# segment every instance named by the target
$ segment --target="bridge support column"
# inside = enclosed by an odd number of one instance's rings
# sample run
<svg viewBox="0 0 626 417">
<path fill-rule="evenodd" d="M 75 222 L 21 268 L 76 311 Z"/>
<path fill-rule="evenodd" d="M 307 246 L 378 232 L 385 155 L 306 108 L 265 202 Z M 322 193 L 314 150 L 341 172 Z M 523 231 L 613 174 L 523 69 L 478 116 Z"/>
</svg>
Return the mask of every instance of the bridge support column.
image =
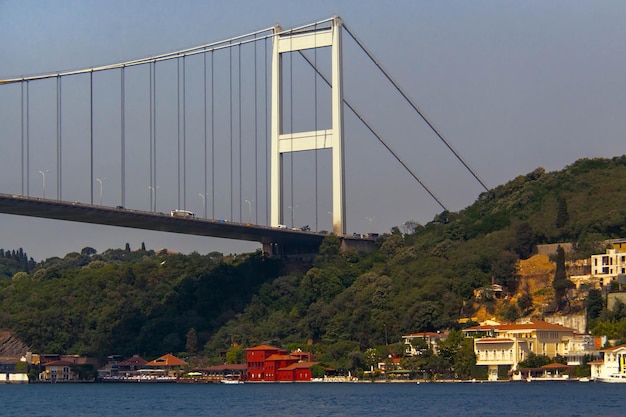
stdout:
<svg viewBox="0 0 626 417">
<path fill-rule="evenodd" d="M 275 26 L 275 34 L 273 39 L 271 125 L 270 214 L 270 222 L 273 227 L 284 224 L 282 178 L 283 166 L 282 155 L 286 153 L 309 150 L 324 149 L 332 149 L 333 225 L 333 233 L 344 236 L 346 232 L 345 221 L 346 214 L 345 203 L 345 172 L 343 132 L 343 98 L 342 75 L 341 21 L 338 16 L 330 21 L 330 25 L 305 31 L 291 31 L 283 32 L 279 26 Z M 331 46 L 332 68 L 332 124 L 331 128 L 316 131 L 283 133 L 282 90 L 282 54 L 291 52 Z"/>
</svg>

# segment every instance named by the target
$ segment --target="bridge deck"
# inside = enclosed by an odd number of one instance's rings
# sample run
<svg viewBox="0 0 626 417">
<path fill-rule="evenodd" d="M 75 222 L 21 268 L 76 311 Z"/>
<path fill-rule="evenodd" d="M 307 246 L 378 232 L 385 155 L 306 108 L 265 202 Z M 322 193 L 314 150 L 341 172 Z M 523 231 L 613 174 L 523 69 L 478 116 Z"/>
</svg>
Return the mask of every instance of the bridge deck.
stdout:
<svg viewBox="0 0 626 417">
<path fill-rule="evenodd" d="M 0 194 L 0 213 L 95 224 L 186 234 L 259 242 L 265 244 L 277 244 L 283 247 L 297 247 L 303 250 L 311 250 L 315 252 L 324 238 L 324 234 L 263 226 L 198 218 L 178 218 L 162 213 L 147 212 L 138 210 L 100 206 L 76 202 L 75 203 L 46 199 Z"/>
</svg>

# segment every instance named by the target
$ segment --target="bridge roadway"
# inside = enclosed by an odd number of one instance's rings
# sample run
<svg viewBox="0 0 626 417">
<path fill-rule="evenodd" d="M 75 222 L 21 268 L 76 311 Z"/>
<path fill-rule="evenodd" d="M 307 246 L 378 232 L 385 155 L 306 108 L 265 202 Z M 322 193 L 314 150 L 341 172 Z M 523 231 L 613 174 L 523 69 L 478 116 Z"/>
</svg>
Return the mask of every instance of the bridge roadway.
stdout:
<svg viewBox="0 0 626 417">
<path fill-rule="evenodd" d="M 264 253 L 271 255 L 294 254 L 304 253 L 308 254 L 317 253 L 320 245 L 325 236 L 321 233 L 229 222 L 194 217 L 190 218 L 173 217 L 168 214 L 142 211 L 138 210 L 94 205 L 77 202 L 70 202 L 15 195 L 0 194 L 0 213 L 60 220 L 169 232 L 259 242 L 263 244 Z"/>
</svg>

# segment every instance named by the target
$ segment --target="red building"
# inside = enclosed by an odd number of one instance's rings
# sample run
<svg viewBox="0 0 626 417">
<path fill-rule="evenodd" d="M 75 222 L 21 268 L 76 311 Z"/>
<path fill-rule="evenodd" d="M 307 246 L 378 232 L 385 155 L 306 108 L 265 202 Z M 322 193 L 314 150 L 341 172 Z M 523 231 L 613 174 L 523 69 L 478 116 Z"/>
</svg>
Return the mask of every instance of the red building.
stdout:
<svg viewBox="0 0 626 417">
<path fill-rule="evenodd" d="M 306 381 L 310 381 L 312 377 L 311 367 L 316 364 L 313 362 L 297 362 L 299 363 L 294 363 L 286 367 L 278 369 L 277 374 L 278 379 L 277 380 L 282 382 L 287 381 L 291 382 Z"/>
<path fill-rule="evenodd" d="M 286 351 L 275 347 L 264 345 L 254 347 L 246 349 L 246 362 L 247 366 L 246 377 L 246 381 L 265 381 L 265 360 L 273 354 L 286 354 Z"/>
<path fill-rule="evenodd" d="M 310 353 L 304 352 L 294 352 L 288 355 L 286 350 L 266 345 L 262 345 L 247 349 L 246 355 L 247 367 L 247 381 L 263 381 L 268 382 L 287 381 L 291 382 L 300 381 L 311 381 L 311 368 L 315 363 L 311 361 L 311 357 Z"/>
</svg>

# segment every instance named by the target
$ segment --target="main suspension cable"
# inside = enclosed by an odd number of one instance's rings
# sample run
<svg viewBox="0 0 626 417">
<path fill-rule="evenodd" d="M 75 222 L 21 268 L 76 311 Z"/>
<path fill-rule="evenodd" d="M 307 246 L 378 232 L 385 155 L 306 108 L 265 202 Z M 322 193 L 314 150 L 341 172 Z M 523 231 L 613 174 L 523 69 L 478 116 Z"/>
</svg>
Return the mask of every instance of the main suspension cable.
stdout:
<svg viewBox="0 0 626 417">
<path fill-rule="evenodd" d="M 448 210 L 436 196 L 407 165 L 400 157 L 385 141 L 380 134 L 376 132 L 373 128 L 356 110 L 344 97 L 343 102 L 353 113 L 367 128 L 378 140 L 394 157 L 405 169 L 424 189 L 444 210 Z M 299 51 L 300 54 L 306 61 L 320 76 L 326 83 L 326 84 L 332 88 L 332 85 L 330 81 L 313 63 L 302 51 Z"/>
<path fill-rule="evenodd" d="M 455 156 L 462 164 L 480 184 L 487 192 L 489 189 L 476 173 L 454 148 L 445 138 L 442 134 L 410 98 L 407 94 L 382 66 L 379 62 L 358 38 L 350 30 L 345 24 L 343 26 L 347 32 L 357 44 L 396 89 L 401 95 L 418 114 L 437 136 Z"/>
</svg>

